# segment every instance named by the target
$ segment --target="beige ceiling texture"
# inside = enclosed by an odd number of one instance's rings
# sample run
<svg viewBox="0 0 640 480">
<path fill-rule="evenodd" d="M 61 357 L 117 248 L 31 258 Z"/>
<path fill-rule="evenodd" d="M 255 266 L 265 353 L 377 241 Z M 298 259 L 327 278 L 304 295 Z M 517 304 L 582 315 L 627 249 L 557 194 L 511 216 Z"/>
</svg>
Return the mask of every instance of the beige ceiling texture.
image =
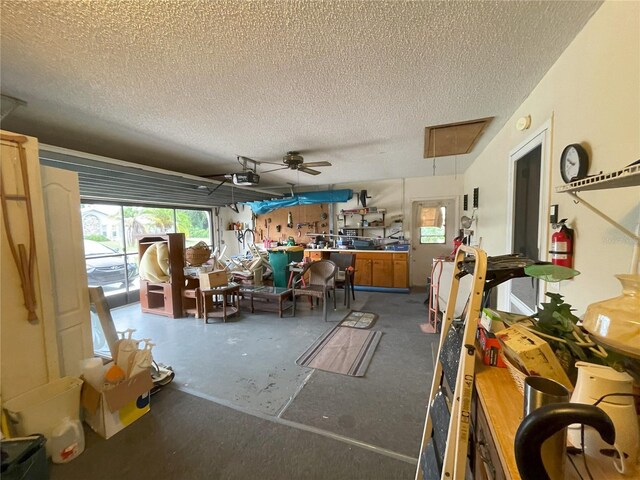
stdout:
<svg viewBox="0 0 640 480">
<path fill-rule="evenodd" d="M 240 171 L 235 155 L 277 163 L 288 150 L 299 150 L 307 162 L 330 161 L 334 166 L 318 168 L 323 174 L 314 176 L 289 170 L 263 174 L 260 186 L 293 182 L 303 185 L 338 184 L 342 182 L 432 175 L 432 160 L 423 158 L 425 126 L 495 116 L 471 154 L 437 158 L 436 175 L 462 173 L 528 94 L 601 4 L 587 1 L 409 2 L 344 1 L 219 1 L 136 0 L 2 1 L 1 29 L 1 92 L 29 102 L 3 121 L 3 128 L 39 137 L 41 142 L 142 164 L 199 175 Z M 259 165 L 258 173 L 273 166 Z"/>
</svg>

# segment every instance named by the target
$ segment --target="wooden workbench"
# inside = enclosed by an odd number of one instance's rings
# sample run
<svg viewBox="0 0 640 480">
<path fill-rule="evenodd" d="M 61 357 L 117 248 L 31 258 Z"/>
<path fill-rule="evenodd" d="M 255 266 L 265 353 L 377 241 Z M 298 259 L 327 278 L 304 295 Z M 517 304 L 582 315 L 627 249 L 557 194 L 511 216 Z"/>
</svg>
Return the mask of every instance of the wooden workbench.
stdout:
<svg viewBox="0 0 640 480">
<path fill-rule="evenodd" d="M 408 289 L 409 285 L 409 253 L 400 251 L 380 250 L 334 249 L 305 249 L 304 256 L 313 260 L 328 259 L 332 252 L 341 253 L 351 253 L 356 255 L 355 278 L 354 285 L 359 286 L 365 286 Z"/>
</svg>

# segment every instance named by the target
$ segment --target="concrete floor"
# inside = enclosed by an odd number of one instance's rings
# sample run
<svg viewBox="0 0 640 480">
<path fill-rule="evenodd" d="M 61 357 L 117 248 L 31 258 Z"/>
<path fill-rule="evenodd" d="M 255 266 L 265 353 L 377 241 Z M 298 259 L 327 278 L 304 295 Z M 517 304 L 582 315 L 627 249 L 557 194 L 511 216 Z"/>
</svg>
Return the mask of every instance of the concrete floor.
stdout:
<svg viewBox="0 0 640 480">
<path fill-rule="evenodd" d="M 425 291 L 408 294 L 357 292 L 351 309 L 378 313 L 379 318 L 373 329 L 384 332 L 365 377 L 356 378 L 300 367 L 294 362 L 319 336 L 332 327 L 349 312 L 342 304 L 342 293 L 338 292 L 338 310 L 329 312 L 329 322 L 322 322 L 322 307 L 311 310 L 307 302 L 300 302 L 294 319 L 289 309 L 281 319 L 276 313 L 259 311 L 252 314 L 246 308 L 227 321 L 207 324 L 193 317 L 174 319 L 142 313 L 138 304 L 111 310 L 118 331 L 135 328 L 134 338 L 151 338 L 156 345 L 153 352 L 156 361 L 172 366 L 176 373 L 174 386 L 183 391 L 255 416 L 320 434 L 411 463 L 415 462 L 418 453 L 427 397 L 433 370 L 433 352 L 437 347 L 437 336 L 421 334 L 418 326 L 426 320 Z"/>
<path fill-rule="evenodd" d="M 151 338 L 156 345 L 152 351 L 155 361 L 172 366 L 176 374 L 175 383 L 181 388 L 243 408 L 269 415 L 278 415 L 314 370 L 296 365 L 295 361 L 319 336 L 332 327 L 349 312 L 340 302 L 336 311 L 329 310 L 328 323 L 321 320 L 321 306 L 311 310 L 307 302 L 298 302 L 296 317 L 291 317 L 291 309 L 285 312 L 283 318 L 272 312 L 256 310 L 252 315 L 246 308 L 241 308 L 240 314 L 229 317 L 226 323 L 212 319 L 209 324 L 193 317 L 174 319 L 157 315 L 142 313 L 138 303 L 111 310 L 117 331 L 135 328 L 134 339 Z M 359 298 L 352 305 L 353 310 L 359 310 L 366 298 L 364 294 L 359 294 Z"/>
</svg>

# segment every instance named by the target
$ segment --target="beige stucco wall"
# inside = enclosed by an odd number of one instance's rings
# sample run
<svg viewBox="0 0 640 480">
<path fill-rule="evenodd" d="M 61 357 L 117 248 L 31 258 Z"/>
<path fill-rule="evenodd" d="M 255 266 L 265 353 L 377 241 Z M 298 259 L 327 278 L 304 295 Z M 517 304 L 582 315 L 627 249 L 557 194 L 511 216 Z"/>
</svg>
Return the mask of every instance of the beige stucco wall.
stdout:
<svg viewBox="0 0 640 480">
<path fill-rule="evenodd" d="M 560 291 L 582 314 L 587 305 L 597 300 L 618 295 L 621 290 L 613 274 L 629 272 L 633 242 L 581 205 L 576 205 L 567 194 L 556 194 L 554 187 L 563 184 L 559 172 L 559 157 L 566 144 L 580 143 L 587 148 L 591 160 L 589 174 L 617 170 L 640 158 L 640 2 L 605 2 L 492 141 L 464 174 L 464 192 L 470 191 L 476 186 L 480 187 L 480 202 L 478 232 L 489 255 L 506 254 L 507 211 L 506 207 L 509 152 L 552 118 L 550 191 L 546 193 L 550 204 L 558 204 L 560 217 L 567 218 L 576 231 L 575 268 L 582 273 L 575 280 L 562 282 Z M 583 193 L 583 197 L 633 232 L 640 221 L 640 187 Z M 515 129 L 516 119 L 531 114 L 531 129 L 521 132 Z"/>
<path fill-rule="evenodd" d="M 416 235 L 413 229 L 412 206 L 414 202 L 431 199 L 453 198 L 457 201 L 458 207 L 446 220 L 458 226 L 460 217 L 461 199 L 463 192 L 463 175 L 451 176 L 420 177 L 400 179 L 394 179 L 361 183 L 352 183 L 336 185 L 335 188 L 349 188 L 353 190 L 354 194 L 365 188 L 371 197 L 366 205 L 386 209 L 385 225 L 389 225 L 395 221 L 402 218 L 405 238 L 410 239 Z M 410 255 L 410 276 L 413 286 L 424 286 L 424 280 L 429 273 L 431 268 L 430 260 L 411 250 Z M 358 206 L 355 194 L 353 199 L 349 202 L 336 204 L 335 208 L 336 214 L 342 209 L 350 209 Z M 369 235 L 381 235 L 383 231 L 370 230 Z M 447 243 L 452 243 L 450 238 Z"/>
<path fill-rule="evenodd" d="M 411 238 L 411 215 L 412 203 L 419 200 L 447 198 L 460 198 L 462 194 L 463 180 L 462 175 L 453 176 L 420 177 L 401 179 L 393 179 L 377 181 L 348 183 L 336 185 L 333 188 L 340 189 L 346 188 L 354 190 L 354 197 L 350 202 L 336 204 L 336 214 L 342 209 L 357 208 L 358 204 L 355 194 L 365 188 L 371 197 L 366 205 L 387 209 L 386 224 L 390 223 L 397 219 L 403 218 L 406 238 Z M 458 222 L 459 212 L 456 212 L 455 224 Z"/>
</svg>

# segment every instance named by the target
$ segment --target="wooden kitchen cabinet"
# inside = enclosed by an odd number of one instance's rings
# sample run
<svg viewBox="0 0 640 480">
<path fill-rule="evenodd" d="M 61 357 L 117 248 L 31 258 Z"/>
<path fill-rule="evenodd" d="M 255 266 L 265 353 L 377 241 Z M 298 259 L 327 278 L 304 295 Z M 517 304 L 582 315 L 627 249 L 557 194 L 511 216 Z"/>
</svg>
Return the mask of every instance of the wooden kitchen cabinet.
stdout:
<svg viewBox="0 0 640 480">
<path fill-rule="evenodd" d="M 323 259 L 323 251 L 321 250 L 314 251 L 312 250 L 305 250 L 304 255 L 304 257 L 310 258 L 311 261 L 317 261 Z"/>
<path fill-rule="evenodd" d="M 483 408 L 478 406 L 478 401 L 476 400 L 473 405 L 473 413 L 472 417 L 474 421 L 475 429 L 473 433 L 472 454 L 473 462 L 474 480 L 505 480 L 513 477 L 507 477 L 504 470 L 485 412 Z"/>
<path fill-rule="evenodd" d="M 376 250 L 354 250 L 328 249 L 316 250 L 310 249 L 305 251 L 304 256 L 313 261 L 329 258 L 331 252 L 351 253 L 356 255 L 354 285 L 367 287 L 366 286 L 390 288 L 399 288 L 406 289 L 409 287 L 408 272 L 408 253 L 400 252 Z"/>
<path fill-rule="evenodd" d="M 393 273 L 394 264 L 392 258 L 377 258 L 372 260 L 372 285 L 383 287 L 394 287 L 394 271 Z"/>
<path fill-rule="evenodd" d="M 369 258 L 361 258 L 356 254 L 356 261 L 354 283 L 355 285 L 368 286 L 372 286 L 372 265 L 373 261 Z"/>
<path fill-rule="evenodd" d="M 409 286 L 408 274 L 407 255 L 402 255 L 394 254 L 393 265 L 393 288 L 408 288 Z M 397 257 L 403 258 L 401 259 L 395 257 Z"/>
</svg>

